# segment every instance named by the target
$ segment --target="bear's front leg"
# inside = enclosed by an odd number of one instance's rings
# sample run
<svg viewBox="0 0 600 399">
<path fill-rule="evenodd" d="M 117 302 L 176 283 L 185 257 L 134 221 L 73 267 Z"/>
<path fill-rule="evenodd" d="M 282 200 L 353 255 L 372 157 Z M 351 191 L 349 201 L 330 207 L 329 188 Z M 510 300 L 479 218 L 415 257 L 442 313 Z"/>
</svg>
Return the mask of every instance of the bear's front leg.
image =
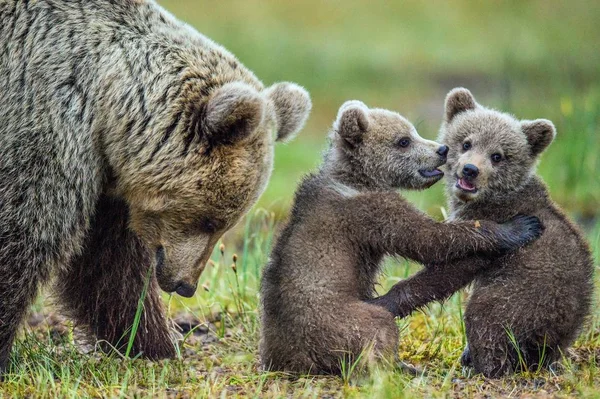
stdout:
<svg viewBox="0 0 600 399">
<path fill-rule="evenodd" d="M 1 294 L 0 301 L 0 380 L 8 367 L 11 349 L 15 338 L 16 333 L 29 307 L 35 298 L 38 291 L 38 286 L 44 280 L 47 275 L 46 271 L 41 272 L 30 264 L 29 265 L 13 260 L 19 258 L 13 258 L 12 262 L 8 260 L 6 255 L 12 255 L 11 250 L 0 245 L 0 251 L 6 251 L 0 254 L 0 264 L 3 266 L 0 269 L 0 290 Z"/>
<path fill-rule="evenodd" d="M 76 323 L 85 328 L 99 339 L 107 342 L 122 353 L 126 351 L 140 298 L 143 294 L 144 286 L 149 278 L 143 306 L 143 310 L 130 356 L 138 355 L 155 360 L 174 357 L 176 353 L 175 343 L 166 315 L 152 267 L 153 259 L 148 249 L 135 233 L 128 228 L 128 208 L 126 203 L 121 200 L 102 196 L 96 209 L 96 215 L 86 241 L 82 254 L 72 261 L 67 271 L 62 273 L 57 280 L 57 291 L 66 311 Z"/>
<path fill-rule="evenodd" d="M 1 229 L 10 226 L 8 218 L 4 218 L 5 225 L 0 226 L 0 361 L 0 379 L 8 367 L 11 349 L 18 329 L 31 304 L 34 300 L 38 292 L 39 286 L 47 280 L 50 274 L 49 266 L 54 260 L 52 249 L 56 247 L 52 241 L 42 243 L 26 230 L 16 230 L 8 231 Z"/>
</svg>

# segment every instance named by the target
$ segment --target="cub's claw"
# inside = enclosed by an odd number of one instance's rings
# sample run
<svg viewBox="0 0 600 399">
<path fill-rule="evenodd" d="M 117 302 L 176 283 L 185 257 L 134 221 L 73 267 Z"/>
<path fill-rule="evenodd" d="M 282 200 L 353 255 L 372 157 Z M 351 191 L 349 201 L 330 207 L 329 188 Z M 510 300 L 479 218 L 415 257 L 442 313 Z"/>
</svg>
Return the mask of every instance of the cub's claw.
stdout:
<svg viewBox="0 0 600 399">
<path fill-rule="evenodd" d="M 424 375 L 424 371 L 421 369 L 410 365 L 402 361 L 397 361 L 396 363 L 396 367 L 399 371 L 407 374 L 411 376 L 416 377 L 423 375 Z"/>
</svg>

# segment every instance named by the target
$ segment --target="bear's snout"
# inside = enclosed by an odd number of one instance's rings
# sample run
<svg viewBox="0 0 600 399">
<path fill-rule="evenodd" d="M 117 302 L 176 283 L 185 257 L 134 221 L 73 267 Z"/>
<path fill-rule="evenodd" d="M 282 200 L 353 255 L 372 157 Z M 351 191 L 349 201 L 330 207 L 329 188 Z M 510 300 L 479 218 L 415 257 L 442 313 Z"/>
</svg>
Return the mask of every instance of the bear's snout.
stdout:
<svg viewBox="0 0 600 399">
<path fill-rule="evenodd" d="M 195 293 L 198 285 L 194 285 L 181 281 L 182 282 L 178 282 L 175 291 L 180 296 L 188 298 L 192 297 Z"/>
<path fill-rule="evenodd" d="M 463 176 L 471 179 L 476 178 L 479 174 L 479 168 L 476 166 L 472 164 L 466 164 L 463 168 Z"/>
<path fill-rule="evenodd" d="M 449 151 L 449 147 L 445 145 L 440 146 L 436 152 L 438 155 L 444 159 L 446 159 Z"/>
</svg>

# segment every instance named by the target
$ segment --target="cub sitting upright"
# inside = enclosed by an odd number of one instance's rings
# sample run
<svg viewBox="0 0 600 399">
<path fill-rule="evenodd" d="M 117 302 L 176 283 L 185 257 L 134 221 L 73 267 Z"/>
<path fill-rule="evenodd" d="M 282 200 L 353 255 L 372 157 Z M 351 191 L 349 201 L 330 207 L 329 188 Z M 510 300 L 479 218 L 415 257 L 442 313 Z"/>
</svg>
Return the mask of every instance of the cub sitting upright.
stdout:
<svg viewBox="0 0 600 399">
<path fill-rule="evenodd" d="M 465 313 L 465 320 L 468 345 L 463 354 L 462 363 L 489 377 L 496 377 L 517 371 L 524 366 L 529 369 L 550 365 L 576 338 L 589 311 L 593 290 L 592 276 L 593 264 L 588 245 L 580 232 L 550 198 L 546 186 L 533 172 L 538 158 L 555 137 L 555 128 L 549 120 L 517 121 L 512 116 L 479 106 L 467 89 L 455 89 L 447 95 L 445 117 L 439 137 L 449 146 L 447 188 L 450 207 L 455 220 L 486 218 L 500 223 L 522 213 L 539 216 L 546 232 L 532 245 L 500 258 L 472 258 L 445 265 L 432 265 L 408 280 L 399 283 L 386 295 L 376 300 L 397 315 L 405 315 L 416 308 L 436 299 L 444 299 L 476 278 L 474 288 Z"/>
<path fill-rule="evenodd" d="M 471 222 L 438 223 L 416 209 L 394 191 L 399 188 L 424 189 L 438 181 L 444 175 L 437 168 L 445 163 L 448 147 L 421 138 L 411 124 L 397 113 L 380 109 L 368 109 L 362 102 L 352 101 L 342 105 L 330 135 L 330 146 L 320 171 L 305 178 L 297 191 L 290 219 L 278 239 L 262 279 L 262 327 L 260 349 L 262 365 L 265 369 L 304 373 L 341 373 L 344 360 L 352 362 L 372 345 L 374 357 L 392 357 L 397 354 L 398 330 L 391 313 L 381 308 L 364 302 L 372 297 L 374 284 L 383 255 L 396 254 L 422 262 L 444 262 L 477 253 L 491 255 L 514 249 L 533 239 L 540 233 L 541 227 L 537 218 L 519 217 L 505 224 L 483 221 L 479 224 Z"/>
</svg>

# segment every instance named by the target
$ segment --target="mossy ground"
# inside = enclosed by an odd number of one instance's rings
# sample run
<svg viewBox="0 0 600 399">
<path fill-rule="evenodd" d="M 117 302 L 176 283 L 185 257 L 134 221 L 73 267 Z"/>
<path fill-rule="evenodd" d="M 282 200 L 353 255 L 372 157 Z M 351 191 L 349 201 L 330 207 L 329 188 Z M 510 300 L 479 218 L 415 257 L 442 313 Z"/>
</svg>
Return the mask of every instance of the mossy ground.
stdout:
<svg viewBox="0 0 600 399">
<path fill-rule="evenodd" d="M 459 358 L 465 343 L 462 313 L 468 292 L 458 293 L 442 305 L 435 304 L 398 322 L 401 332 L 399 351 L 401 358 L 422 370 L 422 375 L 415 377 L 388 366 L 377 367 L 368 374 L 349 371 L 342 377 L 294 377 L 282 374 L 261 372 L 258 368 L 258 278 L 270 246 L 273 216 L 260 211 L 250 216 L 246 233 L 227 237 L 223 253 L 216 249 L 211 264 L 201 278 L 201 291 L 193 298 L 183 300 L 176 296 L 165 296 L 170 315 L 181 329 L 184 339 L 180 347 L 180 359 L 152 363 L 142 359 L 127 360 L 117 353 L 104 354 L 85 342 L 71 324 L 52 311 L 52 306 L 41 300 L 36 305 L 23 334 L 13 351 L 11 372 L 0 386 L 0 394 L 4 397 L 212 397 L 394 397 L 569 397 L 583 395 L 594 397 L 600 389 L 600 311 L 594 307 L 594 313 L 573 349 L 566 353 L 560 367 L 552 371 L 530 370 L 510 378 L 487 380 L 461 368 Z M 413 273 L 419 266 L 400 260 L 389 259 L 380 289 L 381 293 L 400 278 Z M 600 252 L 600 224 L 587 235 L 594 246 L 596 261 Z M 238 257 L 234 269 L 233 253 Z"/>
</svg>

